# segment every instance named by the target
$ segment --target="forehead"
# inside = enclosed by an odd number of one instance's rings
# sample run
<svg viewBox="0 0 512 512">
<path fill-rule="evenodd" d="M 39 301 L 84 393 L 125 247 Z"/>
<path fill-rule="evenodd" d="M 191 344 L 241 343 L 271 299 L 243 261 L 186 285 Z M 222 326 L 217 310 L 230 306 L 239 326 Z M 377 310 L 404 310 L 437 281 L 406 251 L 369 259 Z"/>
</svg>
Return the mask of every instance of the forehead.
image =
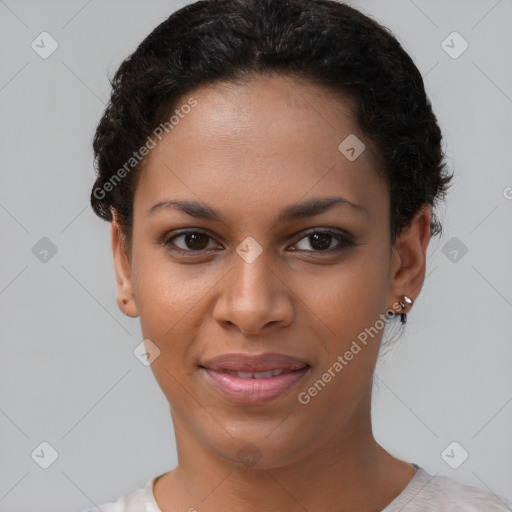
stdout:
<svg viewBox="0 0 512 512">
<path fill-rule="evenodd" d="M 177 102 L 174 108 L 180 113 L 180 106 L 195 102 L 195 107 L 185 109 L 176 117 L 178 121 L 147 156 L 135 199 L 135 208 L 146 210 L 159 201 L 180 198 L 220 205 L 235 215 L 242 210 L 263 215 L 262 204 L 268 209 L 275 205 L 278 210 L 284 205 L 312 197 L 340 195 L 357 204 L 376 202 L 385 190 L 375 168 L 374 146 L 365 137 L 356 124 L 350 100 L 331 90 L 289 76 L 271 75 L 240 83 L 216 83 L 197 89 Z M 355 159 L 349 159 L 339 146 L 346 139 L 365 145 L 364 151 Z M 383 197 L 379 207 L 386 207 L 387 197 Z"/>
</svg>

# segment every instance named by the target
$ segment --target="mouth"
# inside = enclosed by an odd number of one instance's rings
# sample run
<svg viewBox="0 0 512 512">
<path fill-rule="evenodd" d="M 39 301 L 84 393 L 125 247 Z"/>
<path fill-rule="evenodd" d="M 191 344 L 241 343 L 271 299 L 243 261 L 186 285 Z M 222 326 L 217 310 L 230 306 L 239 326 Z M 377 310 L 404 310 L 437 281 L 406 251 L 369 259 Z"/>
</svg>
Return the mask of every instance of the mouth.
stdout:
<svg viewBox="0 0 512 512">
<path fill-rule="evenodd" d="M 225 398 L 234 403 L 246 405 L 258 405 L 274 400 L 283 395 L 297 385 L 309 371 L 310 365 L 303 360 L 281 354 L 268 353 L 255 356 L 240 354 L 226 354 L 200 364 L 199 367 L 211 385 Z"/>
<path fill-rule="evenodd" d="M 247 379 L 265 379 L 273 377 L 296 370 L 276 369 L 271 369 L 273 370 L 254 372 L 236 371 L 224 370 L 223 373 L 237 377 Z"/>
</svg>

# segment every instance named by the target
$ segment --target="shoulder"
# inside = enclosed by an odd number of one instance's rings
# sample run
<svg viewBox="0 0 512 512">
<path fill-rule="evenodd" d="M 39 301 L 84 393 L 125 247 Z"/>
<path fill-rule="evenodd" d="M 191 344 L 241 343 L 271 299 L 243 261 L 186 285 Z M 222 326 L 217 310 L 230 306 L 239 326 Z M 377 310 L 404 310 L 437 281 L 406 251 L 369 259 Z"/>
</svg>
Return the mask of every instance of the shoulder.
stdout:
<svg viewBox="0 0 512 512">
<path fill-rule="evenodd" d="M 154 499 L 153 488 L 153 484 L 156 477 L 146 482 L 144 486 L 121 496 L 114 502 L 105 503 L 99 506 L 99 509 L 103 512 L 161 512 Z M 94 512 L 98 510 L 98 507 L 94 507 L 83 511 L 84 512 Z"/>
<path fill-rule="evenodd" d="M 449 477 L 440 475 L 431 475 L 420 467 L 415 476 L 401 494 L 382 512 L 392 512 L 403 507 L 403 511 L 440 512 L 512 512 L 512 500 L 497 495 L 490 491 L 467 485 L 462 484 Z"/>
</svg>

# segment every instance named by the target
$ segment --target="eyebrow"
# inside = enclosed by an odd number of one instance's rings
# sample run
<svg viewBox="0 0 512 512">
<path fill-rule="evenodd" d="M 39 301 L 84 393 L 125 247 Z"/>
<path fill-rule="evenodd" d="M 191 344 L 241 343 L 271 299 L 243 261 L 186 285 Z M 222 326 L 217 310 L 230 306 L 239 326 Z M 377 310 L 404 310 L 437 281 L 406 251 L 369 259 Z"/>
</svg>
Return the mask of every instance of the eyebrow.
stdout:
<svg viewBox="0 0 512 512">
<path fill-rule="evenodd" d="M 327 197 L 313 200 L 306 202 L 290 206 L 281 211 L 276 222 L 289 222 L 295 220 L 314 216 L 325 212 L 337 205 L 346 205 L 356 212 L 368 215 L 368 211 L 362 206 L 341 197 Z M 207 206 L 194 201 L 182 200 L 163 200 L 152 206 L 148 211 L 148 216 L 164 209 L 175 209 L 195 218 L 199 218 L 223 223 L 227 223 L 227 219 L 222 214 Z"/>
</svg>

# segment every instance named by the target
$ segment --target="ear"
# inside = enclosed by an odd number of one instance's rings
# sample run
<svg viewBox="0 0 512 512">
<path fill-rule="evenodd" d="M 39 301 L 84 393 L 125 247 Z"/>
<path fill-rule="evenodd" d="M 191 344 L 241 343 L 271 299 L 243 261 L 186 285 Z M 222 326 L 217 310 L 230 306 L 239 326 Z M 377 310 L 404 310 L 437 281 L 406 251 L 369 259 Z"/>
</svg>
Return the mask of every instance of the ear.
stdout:
<svg viewBox="0 0 512 512">
<path fill-rule="evenodd" d="M 117 297 L 117 304 L 121 311 L 126 315 L 132 317 L 138 317 L 138 312 L 137 307 L 135 303 L 132 285 L 132 277 L 130 261 L 126 252 L 124 235 L 114 212 L 111 224 L 112 247 L 116 277 Z"/>
<path fill-rule="evenodd" d="M 405 294 L 414 301 L 422 289 L 426 270 L 426 252 L 430 239 L 431 210 L 429 205 L 425 204 L 412 220 L 409 226 L 405 228 L 397 238 L 392 249 L 392 271 L 389 302 L 393 304 L 400 301 Z M 407 304 L 407 308 L 400 312 L 407 313 L 409 308 Z"/>
</svg>

